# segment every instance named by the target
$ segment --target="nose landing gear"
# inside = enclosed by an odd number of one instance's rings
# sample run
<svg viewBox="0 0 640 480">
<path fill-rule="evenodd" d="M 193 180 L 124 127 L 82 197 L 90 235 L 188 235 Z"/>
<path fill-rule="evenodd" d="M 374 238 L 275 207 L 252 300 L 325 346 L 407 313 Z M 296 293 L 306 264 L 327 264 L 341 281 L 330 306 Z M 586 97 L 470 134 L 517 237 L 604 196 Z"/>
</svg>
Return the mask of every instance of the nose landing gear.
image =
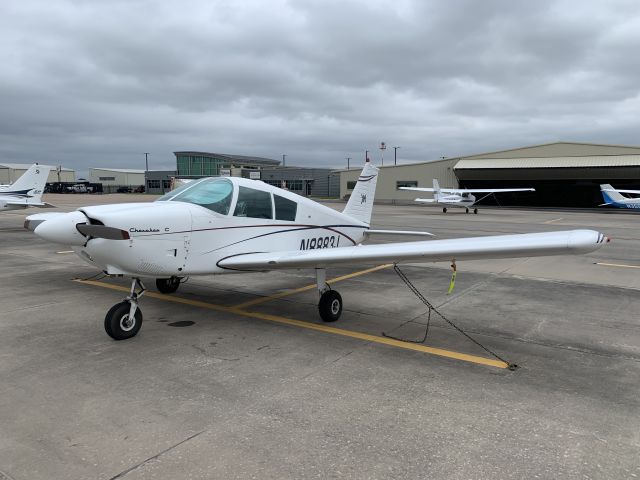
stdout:
<svg viewBox="0 0 640 480">
<path fill-rule="evenodd" d="M 105 317 L 104 326 L 106 333 L 115 340 L 123 340 L 134 337 L 140 330 L 143 318 L 141 310 L 138 307 L 138 300 L 144 293 L 146 289 L 139 278 L 132 278 L 131 294 L 125 298 L 125 300 L 113 306 L 107 313 Z M 140 290 L 136 292 L 138 286 Z"/>
</svg>

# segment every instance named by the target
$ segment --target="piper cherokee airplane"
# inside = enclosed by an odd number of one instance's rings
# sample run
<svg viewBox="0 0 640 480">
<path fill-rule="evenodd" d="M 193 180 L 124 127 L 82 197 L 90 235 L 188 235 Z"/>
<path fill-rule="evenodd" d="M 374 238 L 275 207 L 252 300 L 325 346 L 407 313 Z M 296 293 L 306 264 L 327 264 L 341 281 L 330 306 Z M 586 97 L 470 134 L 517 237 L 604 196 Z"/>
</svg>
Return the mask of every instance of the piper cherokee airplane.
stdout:
<svg viewBox="0 0 640 480">
<path fill-rule="evenodd" d="M 621 195 L 621 193 L 640 195 L 640 190 L 624 190 L 614 189 L 610 184 L 601 184 L 600 187 L 605 203 L 599 206 L 612 206 L 617 208 L 634 209 L 640 209 L 640 197 L 632 198 Z"/>
<path fill-rule="evenodd" d="M 437 179 L 433 179 L 433 188 L 411 187 L 399 187 L 399 189 L 404 190 L 427 192 L 433 192 L 433 199 L 421 198 L 416 198 L 415 201 L 422 203 L 435 203 L 443 205 L 443 213 L 447 213 L 447 206 L 465 208 L 467 214 L 469 212 L 469 208 L 486 197 L 493 193 L 505 192 L 536 191 L 532 188 L 502 189 L 456 189 L 440 188 Z M 478 199 L 471 193 L 487 193 L 479 199 Z M 478 209 L 474 208 L 472 213 L 477 214 Z"/>
<path fill-rule="evenodd" d="M 33 215 L 27 218 L 25 226 L 43 239 L 71 246 L 80 258 L 110 275 L 132 277 L 130 296 L 108 310 L 104 324 L 107 334 L 118 341 L 137 335 L 143 319 L 138 301 L 145 290 L 140 277 L 155 277 L 157 289 L 163 293 L 173 293 L 178 289 L 181 279 L 188 276 L 248 272 L 259 272 L 283 269 L 307 269 L 315 271 L 321 319 L 328 322 L 339 320 L 343 307 L 342 297 L 326 283 L 326 268 L 336 265 L 499 258 L 588 253 L 599 248 L 609 239 L 597 231 L 585 230 L 392 243 L 362 246 L 363 240 L 378 234 L 410 235 L 430 233 L 370 229 L 370 224 L 378 171 L 372 164 L 366 162 L 344 211 L 339 212 L 309 199 L 259 181 L 233 177 L 202 178 L 168 193 L 154 202 L 83 207 L 70 213 Z"/>
<path fill-rule="evenodd" d="M 41 199 L 48 176 L 52 167 L 43 165 L 34 164 L 20 177 L 12 185 L 0 185 L 0 211 L 9 210 L 24 209 L 30 207 L 51 207 L 52 205 L 42 202 Z"/>
</svg>

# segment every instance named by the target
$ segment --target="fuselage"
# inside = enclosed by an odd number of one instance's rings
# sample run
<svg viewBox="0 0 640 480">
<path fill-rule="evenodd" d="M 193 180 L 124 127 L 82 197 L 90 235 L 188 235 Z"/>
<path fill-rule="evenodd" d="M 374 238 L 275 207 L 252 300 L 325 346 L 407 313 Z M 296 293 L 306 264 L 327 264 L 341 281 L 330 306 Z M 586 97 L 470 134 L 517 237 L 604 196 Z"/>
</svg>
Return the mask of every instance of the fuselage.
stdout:
<svg viewBox="0 0 640 480">
<path fill-rule="evenodd" d="M 230 272 L 218 265 L 219 260 L 248 253 L 338 248 L 356 245 L 362 241 L 368 225 L 309 199 L 258 181 L 238 178 L 200 180 L 187 185 L 175 194 L 170 193 L 156 202 L 85 207 L 45 222 L 36 228 L 36 233 L 50 240 L 73 245 L 74 250 L 82 259 L 111 274 L 118 274 L 157 277 L 199 275 Z M 121 240 L 85 237 L 74 226 L 81 223 L 107 226 L 127 232 L 129 238 Z"/>
<path fill-rule="evenodd" d="M 459 194 L 441 194 L 433 195 L 437 203 L 444 205 L 463 207 L 469 207 L 475 204 L 476 200 L 475 196 L 469 193 Z"/>
</svg>

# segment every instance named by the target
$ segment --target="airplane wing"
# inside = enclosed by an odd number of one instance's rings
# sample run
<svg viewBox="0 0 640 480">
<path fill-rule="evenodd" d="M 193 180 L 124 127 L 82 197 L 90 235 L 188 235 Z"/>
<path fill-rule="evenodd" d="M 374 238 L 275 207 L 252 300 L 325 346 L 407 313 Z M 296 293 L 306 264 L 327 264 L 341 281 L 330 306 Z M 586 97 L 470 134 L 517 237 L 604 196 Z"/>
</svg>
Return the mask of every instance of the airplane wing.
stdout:
<svg viewBox="0 0 640 480">
<path fill-rule="evenodd" d="M 567 231 L 439 240 L 369 245 L 360 245 L 352 247 L 263 253 L 252 253 L 233 255 L 220 260 L 218 266 L 225 269 L 245 271 L 263 271 L 283 269 L 322 268 L 332 265 L 347 265 L 379 263 L 422 262 L 452 261 L 450 260 L 506 258 L 588 253 L 599 248 L 610 239 L 594 230 L 572 230 Z"/>
<path fill-rule="evenodd" d="M 440 188 L 439 191 L 443 193 L 450 194 L 477 193 L 493 193 L 508 192 L 531 191 L 535 191 L 535 188 L 525 188 L 503 189 L 458 189 Z M 432 188 L 414 187 L 399 187 L 400 190 L 406 190 L 428 192 L 432 192 L 436 191 Z"/>
<path fill-rule="evenodd" d="M 623 193 L 636 194 L 640 194 L 640 190 L 630 190 L 620 189 L 616 189 L 610 188 L 612 189 L 605 188 L 600 190 L 604 191 L 615 192 Z"/>
<path fill-rule="evenodd" d="M 434 199 L 424 198 L 416 198 L 415 200 L 416 202 L 427 203 L 436 203 L 438 202 Z"/>
</svg>

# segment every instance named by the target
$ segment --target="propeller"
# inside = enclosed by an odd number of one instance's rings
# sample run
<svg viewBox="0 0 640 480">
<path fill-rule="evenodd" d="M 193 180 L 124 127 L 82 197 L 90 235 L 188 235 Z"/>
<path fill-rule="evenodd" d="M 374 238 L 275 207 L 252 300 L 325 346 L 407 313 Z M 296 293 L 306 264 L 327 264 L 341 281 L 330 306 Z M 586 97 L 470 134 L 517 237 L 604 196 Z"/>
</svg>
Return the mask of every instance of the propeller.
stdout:
<svg viewBox="0 0 640 480">
<path fill-rule="evenodd" d="M 83 235 L 88 237 L 108 239 L 111 240 L 126 240 L 130 239 L 129 233 L 124 230 L 112 227 L 101 225 L 97 225 L 82 223 L 76 224 L 76 229 Z"/>
</svg>

